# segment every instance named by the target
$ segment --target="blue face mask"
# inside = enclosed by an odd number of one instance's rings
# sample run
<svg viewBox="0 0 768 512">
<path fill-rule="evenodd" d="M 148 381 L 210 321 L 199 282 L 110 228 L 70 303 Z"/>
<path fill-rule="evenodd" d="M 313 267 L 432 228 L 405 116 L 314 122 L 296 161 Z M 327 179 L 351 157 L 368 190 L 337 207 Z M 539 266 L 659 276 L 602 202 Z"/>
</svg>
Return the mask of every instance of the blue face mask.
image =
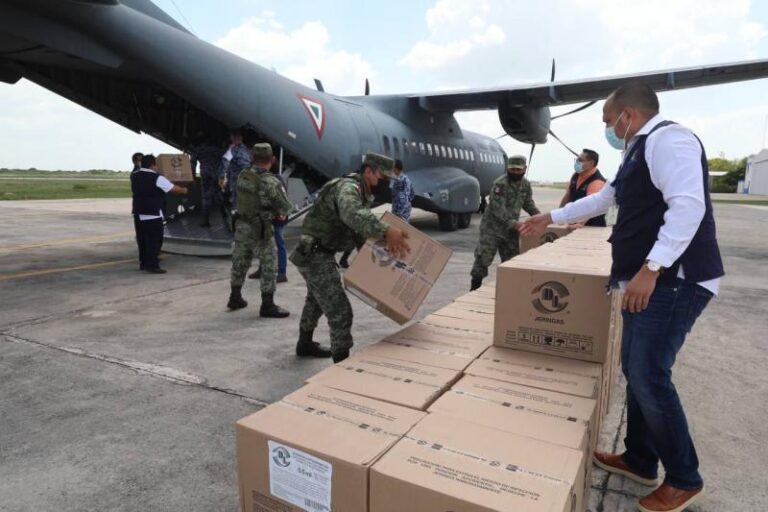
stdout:
<svg viewBox="0 0 768 512">
<path fill-rule="evenodd" d="M 580 173 L 583 172 L 584 168 L 583 163 L 577 159 L 577 160 L 574 161 L 574 170 L 576 173 Z"/>
<path fill-rule="evenodd" d="M 615 126 L 624 114 L 623 112 L 616 121 L 613 126 L 605 126 L 605 137 L 609 144 L 615 149 L 624 151 L 626 148 L 626 141 L 618 136 L 615 131 Z M 625 137 L 630 127 L 628 126 L 625 132 Z"/>
</svg>

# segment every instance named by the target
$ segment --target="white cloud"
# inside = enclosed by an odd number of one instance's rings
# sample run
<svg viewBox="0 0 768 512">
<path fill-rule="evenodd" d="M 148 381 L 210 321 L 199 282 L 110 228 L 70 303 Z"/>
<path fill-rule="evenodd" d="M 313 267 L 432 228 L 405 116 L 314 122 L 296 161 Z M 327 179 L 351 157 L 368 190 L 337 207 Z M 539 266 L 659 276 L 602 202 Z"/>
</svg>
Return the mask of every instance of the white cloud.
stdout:
<svg viewBox="0 0 768 512">
<path fill-rule="evenodd" d="M 290 31 L 277 21 L 273 13 L 268 11 L 257 17 L 250 18 L 230 31 L 215 43 L 220 47 L 265 67 L 274 68 L 284 76 L 309 86 L 313 86 L 313 79 L 317 78 L 323 81 L 326 91 L 339 95 L 352 94 L 362 94 L 365 79 L 375 77 L 374 67 L 359 54 L 343 50 L 332 50 L 330 46 L 331 38 L 327 28 L 321 22 L 309 21 Z"/>
<path fill-rule="evenodd" d="M 448 64 L 473 54 L 475 50 L 501 45 L 506 39 L 506 34 L 500 26 L 488 23 L 486 16 L 490 8 L 488 2 L 483 1 L 453 0 L 439 0 L 436 4 L 426 12 L 426 21 L 429 32 L 426 38 L 415 43 L 407 55 L 401 59 L 400 63 L 414 70 L 436 70 L 445 68 Z M 455 34 L 463 34 L 460 38 L 454 40 Z"/>
</svg>

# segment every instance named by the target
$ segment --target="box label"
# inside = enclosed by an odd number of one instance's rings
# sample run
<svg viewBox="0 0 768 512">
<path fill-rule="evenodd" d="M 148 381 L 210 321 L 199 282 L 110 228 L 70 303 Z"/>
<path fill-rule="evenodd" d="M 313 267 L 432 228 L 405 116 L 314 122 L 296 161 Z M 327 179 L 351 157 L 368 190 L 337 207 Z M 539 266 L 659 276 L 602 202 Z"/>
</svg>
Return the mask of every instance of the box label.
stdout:
<svg viewBox="0 0 768 512">
<path fill-rule="evenodd" d="M 332 464 L 297 449 L 272 441 L 268 441 L 270 494 L 284 500 L 306 511 L 331 511 Z"/>
</svg>

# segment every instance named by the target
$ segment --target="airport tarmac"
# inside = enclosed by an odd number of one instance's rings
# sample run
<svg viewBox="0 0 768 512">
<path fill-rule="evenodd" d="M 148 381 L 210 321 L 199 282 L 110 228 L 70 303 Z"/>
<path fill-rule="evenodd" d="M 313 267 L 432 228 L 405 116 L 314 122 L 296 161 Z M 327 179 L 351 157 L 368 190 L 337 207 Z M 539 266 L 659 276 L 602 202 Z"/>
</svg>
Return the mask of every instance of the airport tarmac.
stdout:
<svg viewBox="0 0 768 512">
<path fill-rule="evenodd" d="M 252 302 L 247 309 L 228 313 L 229 259 L 165 255 L 162 264 L 170 272 L 157 276 L 138 271 L 129 200 L 99 200 L 0 202 L 0 471 L 0 511 L 166 511 L 237 511 L 238 507 L 234 449 L 234 421 L 302 386 L 303 380 L 331 363 L 327 360 L 298 360 L 293 354 L 305 286 L 294 268 L 288 267 L 289 283 L 279 285 L 275 300 L 293 314 L 287 321 L 258 319 L 258 282 L 248 281 L 243 294 Z M 768 460 L 768 409 L 768 357 L 764 343 L 768 320 L 768 211 L 737 204 L 715 204 L 719 235 L 728 273 L 719 298 L 706 309 L 678 358 L 674 378 L 684 402 L 708 489 L 706 498 L 689 510 L 701 512 L 742 512 L 768 509 L 768 487 L 758 461 Z M 425 316 L 467 290 L 479 219 L 467 231 L 440 233 L 435 216 L 416 211 L 414 224 L 452 248 L 456 253 L 418 315 Z M 630 511 L 647 489 L 595 470 L 590 511 L 596 512 Z M 398 329 L 396 324 L 352 297 L 355 314 L 354 334 L 358 348 Z M 624 423 L 623 392 L 619 388 L 600 443 L 605 450 L 620 449 Z M 554 207 L 563 191 L 537 188 L 534 196 L 542 209 Z M 296 225 L 285 231 L 291 248 L 300 230 Z M 328 339 L 324 325 L 315 339 Z"/>
</svg>

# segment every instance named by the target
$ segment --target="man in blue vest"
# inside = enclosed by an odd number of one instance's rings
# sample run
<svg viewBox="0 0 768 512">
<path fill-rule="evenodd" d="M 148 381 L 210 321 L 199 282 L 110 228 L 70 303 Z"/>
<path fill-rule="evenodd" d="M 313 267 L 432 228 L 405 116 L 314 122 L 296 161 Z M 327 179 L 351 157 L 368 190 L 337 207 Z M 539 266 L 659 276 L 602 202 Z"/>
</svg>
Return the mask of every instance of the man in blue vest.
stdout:
<svg viewBox="0 0 768 512">
<path fill-rule="evenodd" d="M 164 233 L 163 214 L 165 207 L 165 193 L 187 194 L 187 188 L 175 185 L 157 172 L 156 158 L 150 154 L 142 157 L 141 166 L 137 171 L 132 172 L 130 177 L 133 200 L 132 205 L 132 210 L 140 263 L 139 269 L 152 273 L 161 274 L 167 272 L 159 266 L 159 254 L 162 246 Z"/>
<path fill-rule="evenodd" d="M 645 84 L 633 83 L 621 86 L 606 99 L 603 111 L 607 140 L 615 148 L 623 151 L 622 163 L 613 182 L 598 193 L 519 224 L 518 229 L 525 237 L 542 232 L 549 223 L 568 224 L 582 221 L 606 212 L 614 202 L 620 210 L 611 238 L 613 261 L 610 282 L 623 290 L 623 326 L 622 369 L 627 381 L 627 431 L 624 454 L 595 453 L 595 462 L 599 467 L 649 486 L 657 485 L 658 463 L 662 462 L 666 474 L 663 484 L 639 502 L 639 510 L 647 512 L 683 511 L 702 495 L 704 484 L 698 469 L 699 463 L 682 405 L 671 379 L 671 369 L 688 333 L 712 297 L 718 293 L 719 283 L 724 271 L 716 237 L 715 223 L 710 199 L 707 161 L 703 145 L 691 130 L 661 117 L 657 95 Z"/>
</svg>

